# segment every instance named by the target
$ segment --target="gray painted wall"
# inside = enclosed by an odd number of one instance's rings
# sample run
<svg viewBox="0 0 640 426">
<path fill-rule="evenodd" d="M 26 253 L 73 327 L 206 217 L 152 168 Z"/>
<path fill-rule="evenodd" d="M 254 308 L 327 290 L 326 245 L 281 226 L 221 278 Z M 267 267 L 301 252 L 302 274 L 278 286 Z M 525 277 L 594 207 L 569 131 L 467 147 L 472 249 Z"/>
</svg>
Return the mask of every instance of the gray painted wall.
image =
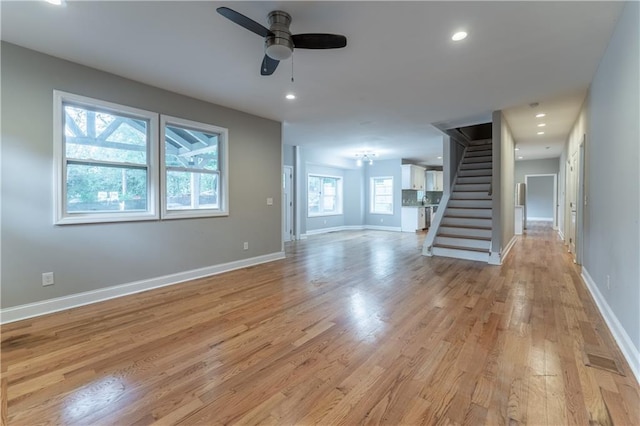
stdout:
<svg viewBox="0 0 640 426">
<path fill-rule="evenodd" d="M 493 217 L 492 226 L 492 248 L 493 258 L 498 253 L 502 253 L 513 237 L 515 232 L 514 225 L 515 188 L 514 177 L 514 166 L 515 161 L 513 137 L 505 117 L 501 111 L 495 111 L 492 118 L 493 160 L 493 181 L 492 185 L 493 195 L 492 213 Z"/>
<path fill-rule="evenodd" d="M 361 169 L 356 169 L 354 170 L 344 170 L 344 189 L 345 193 L 344 206 L 344 226 L 360 226 L 364 223 L 365 207 L 365 187 L 364 174 Z"/>
<path fill-rule="evenodd" d="M 528 160 L 515 161 L 515 183 L 525 183 L 525 175 L 542 174 L 555 174 L 559 173 L 559 168 L 560 158 L 549 158 L 551 159 Z"/>
<path fill-rule="evenodd" d="M 401 227 L 402 184 L 402 163 L 400 159 L 392 160 L 374 161 L 374 165 L 364 165 L 366 178 L 364 183 L 365 187 L 365 204 L 364 208 L 365 212 L 365 225 L 389 227 Z M 393 176 L 394 192 L 394 214 L 390 215 L 370 214 L 370 179 L 374 177 L 386 177 Z"/>
<path fill-rule="evenodd" d="M 640 353 L 640 193 L 639 149 L 640 121 L 640 45 L 638 35 L 640 31 L 640 2 L 628 2 L 598 68 L 590 90 L 588 118 L 586 172 L 586 190 L 588 202 L 585 213 L 584 246 L 583 264 L 611 308 L 631 339 L 636 349 Z M 606 275 L 611 279 L 611 290 L 606 287 Z"/>
<path fill-rule="evenodd" d="M 290 145 L 283 144 L 283 165 L 292 166 L 294 166 L 295 162 L 295 156 L 294 147 Z"/>
<path fill-rule="evenodd" d="M 526 212 L 528 221 L 536 219 L 541 220 L 553 220 L 554 214 L 554 176 L 530 176 L 527 180 L 526 197 Z"/>
<path fill-rule="evenodd" d="M 281 127 L 280 123 L 190 98 L 2 42 L 1 61 L 2 152 L 1 295 L 4 308 L 205 267 L 281 251 Z M 53 93 L 54 89 L 229 128 L 230 215 L 226 217 L 140 222 L 53 226 L 53 123 Z M 42 288 L 41 273 L 50 271 L 55 273 L 55 285 Z M 249 241 L 249 251 L 242 251 L 242 241 Z M 265 205 L 267 196 L 275 199 L 272 206 Z"/>
</svg>

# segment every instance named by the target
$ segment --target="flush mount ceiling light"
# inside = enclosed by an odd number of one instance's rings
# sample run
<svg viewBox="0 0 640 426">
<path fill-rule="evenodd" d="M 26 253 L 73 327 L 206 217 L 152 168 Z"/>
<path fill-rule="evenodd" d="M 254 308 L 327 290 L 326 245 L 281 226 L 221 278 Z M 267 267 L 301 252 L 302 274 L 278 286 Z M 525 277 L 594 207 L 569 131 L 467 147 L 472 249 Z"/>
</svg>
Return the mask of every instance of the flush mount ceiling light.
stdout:
<svg viewBox="0 0 640 426">
<path fill-rule="evenodd" d="M 544 123 L 540 123 L 536 126 L 539 127 L 544 127 L 547 125 Z"/>
<path fill-rule="evenodd" d="M 363 165 L 363 163 L 368 163 L 369 165 L 373 165 L 373 159 L 376 155 L 375 153 L 367 152 L 362 152 L 364 153 L 359 153 L 355 154 L 357 167 L 358 166 L 359 167 Z"/>
<path fill-rule="evenodd" d="M 543 135 L 546 133 L 544 131 L 540 131 L 536 133 L 539 135 Z"/>
<path fill-rule="evenodd" d="M 289 93 L 285 95 L 286 99 L 291 100 L 297 99 L 296 98 L 295 94 L 291 93 Z"/>
<path fill-rule="evenodd" d="M 542 118 L 546 116 L 546 114 L 544 113 L 539 113 L 534 117 L 538 118 Z"/>
<path fill-rule="evenodd" d="M 464 31 L 459 31 L 455 33 L 454 33 L 452 37 L 450 38 L 454 41 L 460 41 L 466 38 L 468 34 Z"/>
</svg>

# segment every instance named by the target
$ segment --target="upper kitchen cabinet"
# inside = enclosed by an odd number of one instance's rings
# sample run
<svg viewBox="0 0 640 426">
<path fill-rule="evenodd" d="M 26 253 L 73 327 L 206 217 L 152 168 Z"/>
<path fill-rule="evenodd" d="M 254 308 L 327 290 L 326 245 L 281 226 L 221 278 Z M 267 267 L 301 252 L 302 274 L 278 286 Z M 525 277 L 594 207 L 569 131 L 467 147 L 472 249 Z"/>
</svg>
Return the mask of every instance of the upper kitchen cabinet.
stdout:
<svg viewBox="0 0 640 426">
<path fill-rule="evenodd" d="M 426 173 L 426 191 L 443 191 L 443 171 L 432 170 L 428 170 Z"/>
<path fill-rule="evenodd" d="M 407 164 L 401 166 L 402 168 L 402 189 L 415 190 L 425 190 L 425 169 L 419 166 Z"/>
</svg>

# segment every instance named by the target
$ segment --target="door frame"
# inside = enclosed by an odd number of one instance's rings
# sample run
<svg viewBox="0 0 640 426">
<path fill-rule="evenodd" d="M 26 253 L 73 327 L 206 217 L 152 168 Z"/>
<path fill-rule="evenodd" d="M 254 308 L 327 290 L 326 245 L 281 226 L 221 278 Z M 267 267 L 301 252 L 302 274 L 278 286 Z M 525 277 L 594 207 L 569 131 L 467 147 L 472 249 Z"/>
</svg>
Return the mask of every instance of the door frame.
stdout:
<svg viewBox="0 0 640 426">
<path fill-rule="evenodd" d="M 293 166 L 284 165 L 282 173 L 283 179 L 283 185 L 282 189 L 283 191 L 282 200 L 283 204 L 282 209 L 282 243 L 294 240 L 295 239 L 294 230 L 294 199 L 293 195 L 294 191 L 293 184 L 293 176 L 294 170 Z"/>
<path fill-rule="evenodd" d="M 528 179 L 538 177 L 546 177 L 553 176 L 553 198 L 552 202 L 553 216 L 553 229 L 556 230 L 558 229 L 558 187 L 557 182 L 558 178 L 557 173 L 550 173 L 546 174 L 529 174 L 525 175 L 525 183 L 526 187 L 525 200 L 525 211 L 528 210 L 529 184 Z M 525 222 L 527 219 L 525 215 Z"/>
</svg>

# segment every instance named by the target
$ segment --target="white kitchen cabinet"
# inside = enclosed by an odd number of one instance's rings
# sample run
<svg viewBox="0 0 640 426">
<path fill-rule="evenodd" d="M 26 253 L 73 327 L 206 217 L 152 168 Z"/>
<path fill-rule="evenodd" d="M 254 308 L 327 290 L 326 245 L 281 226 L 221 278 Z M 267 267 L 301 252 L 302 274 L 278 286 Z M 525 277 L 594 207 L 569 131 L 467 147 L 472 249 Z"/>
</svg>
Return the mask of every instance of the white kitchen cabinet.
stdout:
<svg viewBox="0 0 640 426">
<path fill-rule="evenodd" d="M 426 191 L 443 191 L 443 172 L 435 170 L 427 170 L 426 173 Z"/>
<path fill-rule="evenodd" d="M 402 189 L 419 190 L 424 190 L 426 182 L 425 181 L 425 169 L 419 166 L 408 164 L 400 166 L 402 167 Z"/>
<path fill-rule="evenodd" d="M 401 207 L 401 228 L 402 232 L 414 232 L 417 230 L 422 230 L 426 228 L 426 224 L 425 207 Z"/>
</svg>

